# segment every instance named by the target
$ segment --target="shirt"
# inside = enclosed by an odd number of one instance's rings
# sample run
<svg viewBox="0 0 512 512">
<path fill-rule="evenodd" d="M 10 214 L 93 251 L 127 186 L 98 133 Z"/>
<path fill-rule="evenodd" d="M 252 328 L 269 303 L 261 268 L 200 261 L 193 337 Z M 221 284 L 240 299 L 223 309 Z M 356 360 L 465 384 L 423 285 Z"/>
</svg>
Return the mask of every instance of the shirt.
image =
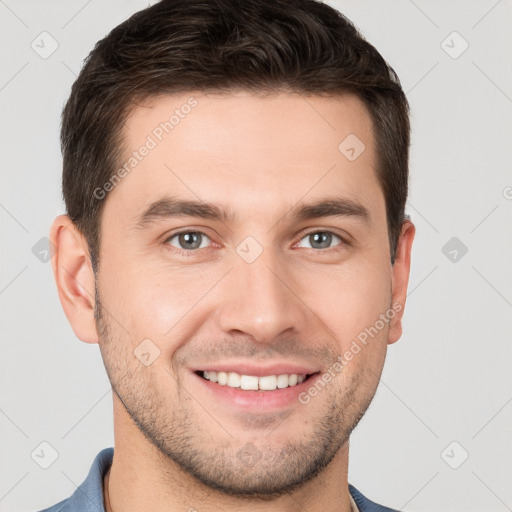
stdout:
<svg viewBox="0 0 512 512">
<path fill-rule="evenodd" d="M 103 479 L 112 463 L 114 451 L 114 447 L 110 447 L 104 449 L 98 453 L 93 462 L 89 472 L 85 480 L 75 491 L 69 498 L 65 499 L 54 505 L 38 512 L 105 512 L 103 492 Z M 358 512 L 397 512 L 399 511 L 382 506 L 371 501 L 367 498 L 353 486 L 349 483 L 349 491 L 353 502 L 355 502 Z"/>
</svg>

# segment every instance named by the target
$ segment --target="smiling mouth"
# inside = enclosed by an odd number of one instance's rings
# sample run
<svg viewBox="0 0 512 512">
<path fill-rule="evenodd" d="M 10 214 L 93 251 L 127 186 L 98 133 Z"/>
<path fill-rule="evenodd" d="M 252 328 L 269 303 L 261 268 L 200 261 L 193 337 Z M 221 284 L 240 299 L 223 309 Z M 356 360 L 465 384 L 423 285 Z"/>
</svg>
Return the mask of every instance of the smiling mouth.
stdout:
<svg viewBox="0 0 512 512">
<path fill-rule="evenodd" d="M 195 374 L 204 379 L 222 386 L 237 388 L 248 391 L 273 391 L 277 389 L 283 389 L 301 384 L 313 376 L 320 372 L 316 372 L 311 374 L 285 374 L 261 376 L 255 376 L 240 374 L 236 372 L 195 371 Z"/>
</svg>

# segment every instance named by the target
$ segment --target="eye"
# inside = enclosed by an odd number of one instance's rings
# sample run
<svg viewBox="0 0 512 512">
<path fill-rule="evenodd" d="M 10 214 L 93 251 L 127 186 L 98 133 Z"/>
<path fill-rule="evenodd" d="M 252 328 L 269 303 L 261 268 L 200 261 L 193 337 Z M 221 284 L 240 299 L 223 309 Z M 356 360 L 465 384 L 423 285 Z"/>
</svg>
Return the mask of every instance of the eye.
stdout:
<svg viewBox="0 0 512 512">
<path fill-rule="evenodd" d="M 181 250 L 187 250 L 187 251 L 209 247 L 206 241 L 211 239 L 204 233 L 200 231 L 181 231 L 183 232 L 176 233 L 170 236 L 165 242 L 174 247 Z M 172 241 L 176 239 L 176 243 Z"/>
<path fill-rule="evenodd" d="M 317 249 L 325 249 L 331 248 L 331 243 L 336 239 L 342 243 L 346 242 L 340 236 L 333 233 L 329 231 L 315 231 L 307 234 L 300 240 L 305 240 L 309 243 L 309 247 L 305 246 L 308 248 Z"/>
<path fill-rule="evenodd" d="M 175 233 L 166 239 L 165 243 L 170 245 L 178 250 L 182 252 L 193 252 L 198 249 L 208 248 L 210 239 L 204 232 L 196 230 L 188 230 Z M 298 244 L 300 246 L 313 249 L 327 249 L 335 247 L 339 245 L 349 245 L 341 236 L 329 231 L 321 231 L 317 230 L 306 234 L 300 241 L 305 240 L 307 244 L 305 246 Z M 337 240 L 339 243 L 334 246 L 331 244 Z"/>
</svg>

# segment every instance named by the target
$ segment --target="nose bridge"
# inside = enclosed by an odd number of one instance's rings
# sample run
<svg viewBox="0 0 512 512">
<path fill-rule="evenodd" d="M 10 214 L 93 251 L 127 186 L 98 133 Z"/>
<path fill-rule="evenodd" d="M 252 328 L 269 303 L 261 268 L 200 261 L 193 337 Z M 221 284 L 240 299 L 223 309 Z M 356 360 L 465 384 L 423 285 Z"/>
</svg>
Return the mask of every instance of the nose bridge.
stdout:
<svg viewBox="0 0 512 512">
<path fill-rule="evenodd" d="M 299 328 L 303 313 L 300 302 L 293 292 L 293 285 L 289 273 L 278 259 L 278 255 L 272 249 L 267 249 L 251 263 L 239 257 L 232 272 L 230 272 L 229 282 L 225 283 L 225 292 L 223 303 L 220 307 L 220 326 L 224 332 L 228 333 L 236 331 L 252 336 L 256 342 L 268 343 L 287 330 L 293 331 Z"/>
</svg>

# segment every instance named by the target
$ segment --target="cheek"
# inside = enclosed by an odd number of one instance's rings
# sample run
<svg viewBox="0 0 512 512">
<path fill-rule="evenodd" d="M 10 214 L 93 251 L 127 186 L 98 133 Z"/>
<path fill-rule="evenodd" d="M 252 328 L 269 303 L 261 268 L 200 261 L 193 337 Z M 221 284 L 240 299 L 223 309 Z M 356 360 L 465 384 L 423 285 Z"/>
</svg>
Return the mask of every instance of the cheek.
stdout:
<svg viewBox="0 0 512 512">
<path fill-rule="evenodd" d="M 168 345 L 169 339 L 187 335 L 184 331 L 192 313 L 195 311 L 207 292 L 215 285 L 222 273 L 218 274 L 216 269 L 212 268 L 207 272 L 202 272 L 192 266 L 179 266 L 160 261 L 146 261 L 135 263 L 126 263 L 115 268 L 110 268 L 108 275 L 106 270 L 102 296 L 105 300 L 104 305 L 127 331 L 141 339 L 149 338 L 156 342 L 161 341 Z"/>
<path fill-rule="evenodd" d="M 316 305 L 315 310 L 322 319 L 336 334 L 339 341 L 343 348 L 367 328 L 373 326 L 381 314 L 385 314 L 390 307 L 391 293 L 390 289 L 391 277 L 389 270 L 378 268 L 376 264 L 368 263 L 342 268 L 337 272 L 330 273 L 328 277 L 322 279 L 321 292 L 316 285 L 316 292 L 310 295 L 309 303 Z"/>
</svg>

